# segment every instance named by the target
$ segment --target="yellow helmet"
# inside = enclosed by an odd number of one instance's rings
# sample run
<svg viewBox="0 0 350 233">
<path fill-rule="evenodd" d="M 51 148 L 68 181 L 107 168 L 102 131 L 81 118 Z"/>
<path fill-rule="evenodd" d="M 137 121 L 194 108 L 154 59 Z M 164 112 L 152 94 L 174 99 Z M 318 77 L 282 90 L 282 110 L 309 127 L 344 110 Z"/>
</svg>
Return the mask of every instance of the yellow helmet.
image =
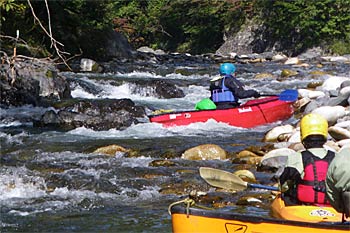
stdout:
<svg viewBox="0 0 350 233">
<path fill-rule="evenodd" d="M 327 138 L 328 132 L 328 123 L 326 119 L 322 116 L 318 114 L 315 114 L 312 113 L 305 115 L 301 120 L 300 126 L 301 130 L 300 129 L 301 135 L 301 141 L 303 141 L 307 136 L 312 135 L 321 135 Z"/>
</svg>

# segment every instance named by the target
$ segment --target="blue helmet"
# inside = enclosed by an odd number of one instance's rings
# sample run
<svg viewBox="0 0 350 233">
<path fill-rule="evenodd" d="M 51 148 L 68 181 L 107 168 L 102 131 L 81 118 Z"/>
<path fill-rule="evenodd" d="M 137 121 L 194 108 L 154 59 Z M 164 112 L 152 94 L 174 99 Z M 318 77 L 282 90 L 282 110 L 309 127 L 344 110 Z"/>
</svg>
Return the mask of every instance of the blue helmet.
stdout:
<svg viewBox="0 0 350 233">
<path fill-rule="evenodd" d="M 231 63 L 223 63 L 220 67 L 220 74 L 223 75 L 230 75 L 234 73 L 236 71 L 236 67 Z"/>
</svg>

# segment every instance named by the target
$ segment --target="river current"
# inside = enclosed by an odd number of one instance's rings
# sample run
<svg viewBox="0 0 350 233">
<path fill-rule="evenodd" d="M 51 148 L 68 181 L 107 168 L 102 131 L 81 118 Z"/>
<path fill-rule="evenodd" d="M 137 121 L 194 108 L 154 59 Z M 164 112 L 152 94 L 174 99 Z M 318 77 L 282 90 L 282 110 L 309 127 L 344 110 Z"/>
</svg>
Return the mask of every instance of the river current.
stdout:
<svg viewBox="0 0 350 233">
<path fill-rule="evenodd" d="M 0 127 L 1 152 L 0 179 L 0 222 L 1 232 L 171 232 L 171 219 L 167 211 L 169 204 L 184 198 L 184 194 L 167 194 L 161 191 L 169 184 L 191 183 L 200 187 L 204 182 L 197 173 L 200 166 L 211 166 L 221 169 L 234 170 L 236 165 L 229 161 L 189 161 L 181 159 L 181 153 L 187 149 L 202 144 L 212 143 L 220 146 L 229 152 L 237 152 L 251 145 L 263 145 L 261 140 L 265 132 L 273 127 L 283 123 L 296 123 L 294 117 L 284 122 L 279 122 L 250 129 L 243 129 L 212 121 L 192 124 L 188 126 L 166 128 L 142 118 L 143 123 L 132 126 L 124 130 L 95 131 L 87 128 L 79 128 L 69 131 L 46 128 L 34 128 L 30 119 L 39 117 L 47 109 L 29 106 L 16 108 L 0 109 L 1 118 Z M 161 73 L 145 71 L 139 69 L 128 73 L 113 72 L 100 74 L 82 73 L 64 73 L 65 77 L 81 80 L 71 86 L 73 98 L 108 99 L 130 98 L 138 105 L 146 106 L 150 115 L 154 109 L 170 109 L 175 110 L 192 109 L 198 101 L 209 96 L 209 80 L 216 76 L 219 64 L 188 64 L 184 63 L 176 66 L 186 71 L 186 75 L 171 71 Z M 237 77 L 249 88 L 253 88 L 263 93 L 279 93 L 285 89 L 305 88 L 310 81 L 310 71 L 318 70 L 341 76 L 349 76 L 350 69 L 348 64 L 324 63 L 322 68 L 311 63 L 309 67 L 297 67 L 287 66 L 277 62 L 266 62 L 251 64 L 237 64 Z M 135 80 L 157 80 L 166 80 L 175 84 L 185 92 L 185 97 L 180 99 L 159 99 L 155 97 L 151 88 L 136 86 Z M 113 157 L 92 153 L 97 147 L 115 144 L 139 151 L 140 157 L 126 157 L 122 154 L 117 154 Z M 300 74 L 279 81 L 274 78 L 255 79 L 255 74 L 267 72 L 279 78 L 281 71 L 286 68 L 296 70 Z M 168 151 L 179 156 L 170 159 L 176 166 L 160 167 L 149 166 L 152 161 L 165 158 Z M 268 215 L 268 210 L 251 207 L 238 209 L 244 213 Z M 253 171 L 259 180 L 263 180 L 266 174 Z M 312 81 L 324 81 L 324 76 L 315 76 Z M 114 84 L 117 79 L 119 85 Z"/>
</svg>

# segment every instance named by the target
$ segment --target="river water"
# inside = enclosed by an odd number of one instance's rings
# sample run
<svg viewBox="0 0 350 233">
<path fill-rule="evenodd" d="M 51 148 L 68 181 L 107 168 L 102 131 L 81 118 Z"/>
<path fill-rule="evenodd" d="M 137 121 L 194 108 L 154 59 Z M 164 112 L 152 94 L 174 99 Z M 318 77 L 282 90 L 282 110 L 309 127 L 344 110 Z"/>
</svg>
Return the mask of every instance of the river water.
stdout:
<svg viewBox="0 0 350 233">
<path fill-rule="evenodd" d="M 243 129 L 212 121 L 181 127 L 166 128 L 142 118 L 143 123 L 132 126 L 124 130 L 111 129 L 101 132 L 83 128 L 66 131 L 49 128 L 34 128 L 30 119 L 39 117 L 47 109 L 24 106 L 19 108 L 0 109 L 1 119 L 0 125 L 1 153 L 0 180 L 1 232 L 171 232 L 171 219 L 167 212 L 168 205 L 187 196 L 184 192 L 167 194 L 163 192 L 170 185 L 174 186 L 186 183 L 199 188 L 207 187 L 199 176 L 198 168 L 202 166 L 212 166 L 220 169 L 233 170 L 238 166 L 230 161 L 188 161 L 181 159 L 181 153 L 185 150 L 201 144 L 212 143 L 220 146 L 229 152 L 237 152 L 251 145 L 263 145 L 261 140 L 265 132 L 273 127 L 282 123 L 295 123 L 296 119 L 292 118 L 286 121 L 249 129 Z M 217 75 L 218 64 L 183 64 L 173 66 L 187 71 L 185 76 L 173 71 L 157 73 L 139 69 L 128 73 L 115 72 L 100 74 L 74 73 L 63 73 L 67 77 L 80 80 L 79 84 L 72 84 L 72 97 L 77 98 L 101 99 L 106 98 L 131 98 L 136 104 L 146 106 L 149 114 L 155 109 L 193 109 L 196 102 L 210 95 L 208 89 L 210 79 Z M 263 93 L 279 93 L 285 89 L 305 88 L 310 79 L 309 73 L 315 69 L 341 76 L 349 76 L 350 69 L 348 64 L 324 63 L 322 68 L 317 67 L 316 62 L 308 67 L 293 67 L 273 62 L 250 64 L 237 64 L 238 78 L 250 88 L 254 88 Z M 151 88 L 137 86 L 136 80 L 157 80 L 166 80 L 175 84 L 184 91 L 186 97 L 179 99 L 159 99 L 155 97 Z M 139 151 L 140 157 L 129 157 L 119 153 L 112 157 L 92 153 L 97 147 L 115 144 Z M 284 67 L 299 71 L 299 75 L 279 82 L 275 78 L 253 79 L 256 74 L 266 72 L 278 77 Z M 160 167 L 149 166 L 152 161 L 166 158 L 167 153 L 179 155 L 168 159 L 175 164 L 169 167 Z M 268 210 L 243 206 L 239 211 L 268 216 Z M 252 170 L 260 180 L 264 181 L 266 174 Z M 323 81 L 325 76 L 313 77 L 313 81 Z"/>
</svg>

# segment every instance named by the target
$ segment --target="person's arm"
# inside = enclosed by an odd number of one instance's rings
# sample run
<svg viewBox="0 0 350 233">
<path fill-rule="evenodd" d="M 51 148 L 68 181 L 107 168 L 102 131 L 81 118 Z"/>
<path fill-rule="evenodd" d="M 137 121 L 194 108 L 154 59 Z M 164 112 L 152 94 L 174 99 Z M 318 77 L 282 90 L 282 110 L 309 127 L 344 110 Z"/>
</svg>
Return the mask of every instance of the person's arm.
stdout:
<svg viewBox="0 0 350 233">
<path fill-rule="evenodd" d="M 341 195 L 345 191 L 350 191 L 350 149 L 345 149 L 336 154 L 334 159 L 330 164 L 328 169 L 325 184 L 326 182 L 326 191 L 327 197 L 329 201 L 333 208 L 340 212 L 344 212 L 344 206 Z"/>
<path fill-rule="evenodd" d="M 281 186 L 285 184 L 284 183 L 290 180 L 291 181 L 293 181 L 293 183 L 299 183 L 302 178 L 301 179 L 301 175 L 303 172 L 303 167 L 302 156 L 301 154 L 296 152 L 295 154 L 289 155 L 284 169 L 282 173 L 279 178 L 280 184 Z"/>
<path fill-rule="evenodd" d="M 241 99 L 252 97 L 256 97 L 254 98 L 260 97 L 260 95 L 257 91 L 250 89 L 251 90 L 246 90 L 244 89 L 242 83 L 237 80 L 233 78 L 226 78 L 225 81 L 225 86 L 229 88 L 235 96 Z"/>
<path fill-rule="evenodd" d="M 301 180 L 301 175 L 297 169 L 293 167 L 285 167 L 284 170 L 279 178 L 281 187 L 285 182 L 287 182 L 288 180 L 297 181 Z"/>
<path fill-rule="evenodd" d="M 326 190 L 327 198 L 334 209 L 339 212 L 342 212 L 341 201 L 340 203 L 341 198 L 340 194 L 341 194 L 339 190 L 335 187 L 336 182 L 333 178 L 332 175 L 334 171 L 333 167 L 332 169 L 331 167 L 328 171 L 326 179 Z"/>
</svg>

